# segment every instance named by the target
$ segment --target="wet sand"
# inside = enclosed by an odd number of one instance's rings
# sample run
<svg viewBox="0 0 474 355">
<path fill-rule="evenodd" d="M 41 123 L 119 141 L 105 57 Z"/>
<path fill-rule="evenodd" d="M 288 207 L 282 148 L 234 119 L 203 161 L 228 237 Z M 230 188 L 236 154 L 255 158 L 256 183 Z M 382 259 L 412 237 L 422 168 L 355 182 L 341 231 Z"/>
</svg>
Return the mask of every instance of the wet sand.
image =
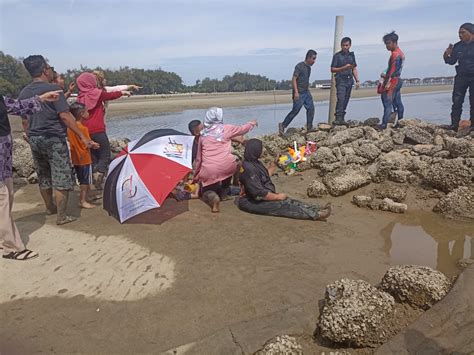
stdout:
<svg viewBox="0 0 474 355">
<path fill-rule="evenodd" d="M 168 112 L 174 112 L 192 109 L 201 109 L 214 106 L 227 107 L 247 106 L 291 103 L 291 91 L 269 91 L 265 92 L 225 93 L 201 94 L 192 94 L 161 96 L 133 96 L 130 98 L 125 98 L 109 103 L 108 118 L 146 116 Z M 440 86 L 429 86 L 407 87 L 402 88 L 402 94 L 442 91 L 449 91 L 453 88 L 447 84 Z M 352 90 L 352 98 L 358 98 L 378 96 L 375 88 Z M 315 89 L 311 89 L 312 94 L 315 101 L 320 101 L 329 100 L 330 90 Z"/>
<path fill-rule="evenodd" d="M 164 214 L 158 210 L 139 217 L 130 223 L 121 225 L 100 208 L 93 210 L 78 210 L 76 191 L 70 203 L 71 211 L 81 220 L 61 227 L 54 225 L 54 217 L 45 217 L 36 184 L 23 186 L 16 193 L 14 215 L 23 238 L 29 240 L 28 247 L 40 253 L 40 258 L 27 262 L 1 261 L 0 313 L 4 321 L 0 326 L 0 353 L 21 354 L 36 352 L 80 353 L 156 353 L 194 342 L 212 335 L 244 328 L 248 344 L 261 344 L 282 330 L 296 329 L 288 316 L 295 307 L 303 307 L 308 323 L 300 332 L 312 335 L 318 316 L 318 301 L 324 297 L 325 285 L 343 277 L 365 280 L 373 284 L 378 283 L 392 262 L 393 241 L 391 237 L 397 225 L 412 226 L 423 224 L 423 228 L 440 247 L 435 250 L 420 248 L 417 253 L 452 270 L 455 256 L 449 246 L 472 232 L 472 225 L 444 219 L 428 211 L 436 201 L 418 193 L 408 193 L 409 211 L 405 216 L 357 208 L 350 203 L 351 194 L 337 198 L 305 199 L 306 186 L 316 177 L 312 169 L 301 176 L 280 176 L 275 178 L 277 188 L 295 198 L 316 202 L 333 202 L 334 212 L 328 222 L 299 221 L 246 214 L 238 210 L 232 201 L 223 202 L 221 214 L 212 214 L 201 201 L 193 200 L 188 203 L 171 203 Z M 311 349 L 328 350 L 318 345 Z M 372 185 L 358 191 L 363 194 Z"/>
</svg>

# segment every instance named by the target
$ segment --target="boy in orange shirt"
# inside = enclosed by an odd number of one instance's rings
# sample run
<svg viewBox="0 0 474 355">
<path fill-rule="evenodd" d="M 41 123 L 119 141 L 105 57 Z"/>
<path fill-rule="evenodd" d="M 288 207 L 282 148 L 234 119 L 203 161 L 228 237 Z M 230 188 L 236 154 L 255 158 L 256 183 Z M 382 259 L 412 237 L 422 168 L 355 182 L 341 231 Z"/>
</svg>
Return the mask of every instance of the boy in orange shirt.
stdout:
<svg viewBox="0 0 474 355">
<path fill-rule="evenodd" d="M 77 135 L 68 128 L 68 138 L 70 145 L 71 157 L 72 163 L 73 163 L 80 186 L 80 201 L 79 203 L 80 207 L 90 209 L 96 207 L 88 202 L 88 196 L 92 182 L 92 163 L 91 154 L 89 150 L 78 137 Z M 89 118 L 89 112 L 84 104 L 75 102 L 70 107 L 70 112 L 75 117 L 78 128 L 83 132 L 84 136 L 90 139 L 88 128 L 82 123 Z M 97 149 L 98 147 L 93 147 L 93 149 Z"/>
</svg>

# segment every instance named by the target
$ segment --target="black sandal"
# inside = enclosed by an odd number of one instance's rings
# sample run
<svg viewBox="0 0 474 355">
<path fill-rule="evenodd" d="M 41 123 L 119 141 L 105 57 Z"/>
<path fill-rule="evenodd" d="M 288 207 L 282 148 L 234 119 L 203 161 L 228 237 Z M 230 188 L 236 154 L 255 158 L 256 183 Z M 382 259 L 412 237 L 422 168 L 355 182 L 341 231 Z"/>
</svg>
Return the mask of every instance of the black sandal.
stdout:
<svg viewBox="0 0 474 355">
<path fill-rule="evenodd" d="M 39 256 L 39 254 L 33 251 L 26 249 L 24 249 L 24 250 L 16 252 L 11 252 L 7 254 L 3 255 L 3 258 L 13 260 L 21 260 L 19 261 L 29 260 L 35 258 Z"/>
</svg>

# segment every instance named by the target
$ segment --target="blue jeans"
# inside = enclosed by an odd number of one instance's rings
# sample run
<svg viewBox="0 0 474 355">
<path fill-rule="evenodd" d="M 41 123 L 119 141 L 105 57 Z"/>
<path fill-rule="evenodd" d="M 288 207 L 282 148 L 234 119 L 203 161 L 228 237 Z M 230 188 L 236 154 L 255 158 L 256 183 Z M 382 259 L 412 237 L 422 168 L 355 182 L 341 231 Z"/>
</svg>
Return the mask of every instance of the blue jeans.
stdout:
<svg viewBox="0 0 474 355">
<path fill-rule="evenodd" d="M 306 91 L 300 92 L 298 100 L 293 100 L 293 107 L 289 114 L 286 117 L 283 122 L 284 128 L 288 127 L 296 115 L 298 114 L 304 104 L 306 110 L 307 122 L 307 129 L 312 128 L 315 110 L 312 96 L 309 90 Z"/>
<path fill-rule="evenodd" d="M 353 84 L 353 80 L 351 79 L 349 80 L 336 80 L 336 90 L 337 100 L 335 113 L 335 117 L 337 121 L 343 121 L 346 113 L 346 111 L 351 94 Z"/>
<path fill-rule="evenodd" d="M 384 108 L 384 112 L 382 121 L 381 128 L 386 128 L 390 117 L 392 112 L 392 107 L 397 113 L 399 119 L 403 118 L 404 111 L 404 107 L 401 99 L 401 95 L 400 90 L 402 86 L 402 81 L 403 80 L 399 79 L 397 85 L 393 90 L 385 91 L 381 96 L 382 101 Z"/>
</svg>

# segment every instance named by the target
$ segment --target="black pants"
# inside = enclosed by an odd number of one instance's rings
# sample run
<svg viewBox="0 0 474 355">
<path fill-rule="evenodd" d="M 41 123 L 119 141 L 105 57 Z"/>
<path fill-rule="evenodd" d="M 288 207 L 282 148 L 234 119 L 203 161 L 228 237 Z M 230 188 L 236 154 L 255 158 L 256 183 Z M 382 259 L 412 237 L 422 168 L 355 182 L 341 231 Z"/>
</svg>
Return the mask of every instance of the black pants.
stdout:
<svg viewBox="0 0 474 355">
<path fill-rule="evenodd" d="M 220 182 L 215 183 L 211 185 L 206 186 L 201 189 L 202 193 L 202 196 L 206 195 L 211 191 L 215 192 L 220 198 L 221 200 L 225 198 L 228 194 L 230 190 L 231 182 L 233 177 L 232 176 Z"/>
<path fill-rule="evenodd" d="M 470 112 L 471 127 L 474 127 L 474 75 L 459 75 L 459 74 L 455 76 L 453 92 L 452 96 L 453 106 L 452 104 L 451 121 L 452 125 L 457 128 L 461 119 L 462 109 L 467 89 L 469 88 Z"/>
<path fill-rule="evenodd" d="M 241 197 L 238 204 L 240 209 L 248 213 L 271 216 L 293 218 L 293 219 L 312 220 L 316 220 L 319 216 L 320 205 L 316 204 L 312 205 L 288 198 L 283 201 L 258 201 L 250 200 L 244 197 Z"/>
<path fill-rule="evenodd" d="M 106 132 L 101 132 L 99 133 L 94 133 L 90 135 L 92 140 L 100 144 L 100 149 L 91 149 L 92 159 L 94 170 L 95 171 L 106 174 L 111 158 L 110 144 Z"/>
<path fill-rule="evenodd" d="M 350 98 L 353 84 L 353 79 L 349 80 L 336 80 L 336 86 L 337 100 L 335 114 L 336 121 L 343 121 L 346 113 L 346 109 Z"/>
</svg>

